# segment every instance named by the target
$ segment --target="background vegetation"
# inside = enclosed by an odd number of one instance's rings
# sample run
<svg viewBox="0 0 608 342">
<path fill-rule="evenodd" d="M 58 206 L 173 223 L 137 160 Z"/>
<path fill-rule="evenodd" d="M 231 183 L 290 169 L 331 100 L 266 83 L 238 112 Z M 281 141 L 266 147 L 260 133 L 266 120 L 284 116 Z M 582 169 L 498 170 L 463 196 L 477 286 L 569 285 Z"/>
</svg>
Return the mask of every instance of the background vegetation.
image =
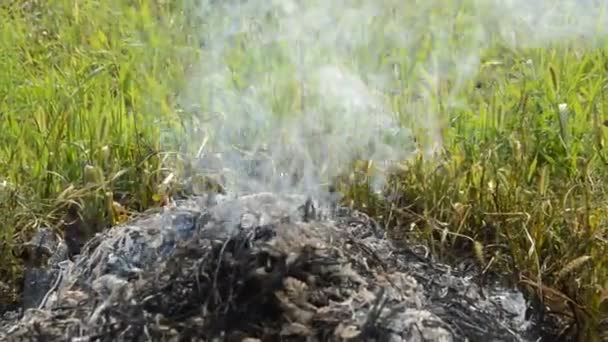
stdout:
<svg viewBox="0 0 608 342">
<path fill-rule="evenodd" d="M 164 162 L 168 155 L 161 150 L 163 129 L 179 131 L 180 118 L 172 103 L 193 55 L 187 50 L 194 45 L 184 33 L 185 22 L 183 13 L 172 5 L 146 1 L 66 1 L 19 1 L 4 3 L 0 8 L 0 71 L 0 223 L 0 242 L 1 252 L 0 274 L 5 292 L 0 298 L 5 302 L 13 300 L 14 283 L 22 273 L 19 247 L 38 227 L 49 226 L 61 232 L 66 223 L 66 209 L 71 205 L 78 205 L 85 224 L 81 226 L 89 234 L 124 217 L 127 211 L 138 211 L 158 204 L 157 188 L 166 175 Z"/>
<path fill-rule="evenodd" d="M 347 202 L 373 214 L 390 229 L 394 237 L 424 239 L 434 253 L 448 258 L 467 253 L 474 255 L 484 270 L 515 274 L 516 282 L 553 309 L 578 322 L 582 340 L 593 340 L 608 323 L 608 216 L 606 126 L 608 103 L 608 45 L 588 47 L 575 39 L 543 48 L 513 49 L 498 41 L 483 51 L 482 62 L 474 78 L 456 85 L 452 74 L 428 84 L 422 106 L 439 114 L 443 144 L 433 159 L 420 154 L 392 176 L 384 198 L 376 196 L 366 188 L 367 168 L 357 168 L 342 186 Z M 185 4 L 160 1 L 89 0 L 21 1 L 0 5 L 0 216 L 0 297 L 3 305 L 16 301 L 23 268 L 19 247 L 38 227 L 51 226 L 60 234 L 64 229 L 66 208 L 78 204 L 87 234 L 125 219 L 132 213 L 162 204 L 169 173 L 181 177 L 188 168 L 179 153 L 197 151 L 185 139 L 177 139 L 192 130 L 195 115 L 179 108 L 176 100 L 195 64 L 200 62 L 198 27 Z M 404 104 L 419 101 L 419 92 L 405 89 L 388 95 L 387 101 L 419 135 L 421 145 L 429 136 L 403 113 Z M 231 50 L 229 63 L 244 73 L 265 63 L 268 56 L 248 53 L 245 43 Z M 427 58 L 423 47 L 413 57 L 388 44 L 382 48 L 396 57 L 389 60 L 403 70 L 411 70 L 417 59 Z M 285 87 L 275 94 L 273 105 L 283 109 L 295 106 L 297 87 Z M 362 48 L 357 57 L 369 68 L 382 66 L 383 61 Z M 463 105 L 449 109 L 445 104 L 454 90 Z M 454 35 L 448 42 L 457 46 L 467 37 Z M 420 34 L 421 47 L 426 39 L 432 41 L 432 35 Z M 287 70 L 283 84 L 291 84 Z M 424 76 L 424 67 L 412 78 Z"/>
</svg>

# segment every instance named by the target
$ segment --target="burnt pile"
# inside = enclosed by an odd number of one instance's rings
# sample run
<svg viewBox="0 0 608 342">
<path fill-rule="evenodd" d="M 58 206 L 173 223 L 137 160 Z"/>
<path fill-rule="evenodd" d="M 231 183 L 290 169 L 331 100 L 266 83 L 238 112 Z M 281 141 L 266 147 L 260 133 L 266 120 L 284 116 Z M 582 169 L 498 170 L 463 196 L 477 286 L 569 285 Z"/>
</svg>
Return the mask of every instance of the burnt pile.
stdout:
<svg viewBox="0 0 608 342">
<path fill-rule="evenodd" d="M 50 266 L 48 271 L 53 281 L 48 282 L 43 296 L 18 321 L 6 322 L 0 332 L 1 340 L 12 341 L 48 340 L 52 341 L 356 341 L 534 341 L 533 324 L 525 319 L 526 303 L 518 291 L 495 287 L 480 287 L 469 277 L 450 267 L 436 263 L 405 249 L 395 247 L 372 220 L 364 214 L 344 208 L 324 208 L 304 197 L 261 193 L 233 199 L 213 200 L 201 197 L 182 201 L 96 236 L 83 247 L 81 255 L 73 262 L 67 259 Z"/>
</svg>

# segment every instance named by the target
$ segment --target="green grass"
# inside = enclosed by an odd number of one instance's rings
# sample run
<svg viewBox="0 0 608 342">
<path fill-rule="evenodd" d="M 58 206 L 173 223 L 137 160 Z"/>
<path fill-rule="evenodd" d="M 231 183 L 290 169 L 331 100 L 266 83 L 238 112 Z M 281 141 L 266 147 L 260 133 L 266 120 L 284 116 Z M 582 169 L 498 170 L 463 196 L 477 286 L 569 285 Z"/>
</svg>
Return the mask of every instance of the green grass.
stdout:
<svg viewBox="0 0 608 342">
<path fill-rule="evenodd" d="M 375 197 L 360 186 L 366 177 L 344 187 L 347 201 L 374 214 L 397 237 L 424 239 L 434 252 L 449 259 L 457 251 L 473 254 L 485 270 L 517 274 L 521 285 L 553 307 L 577 318 L 584 341 L 599 337 L 600 323 L 608 321 L 608 194 L 604 182 L 608 168 L 605 121 L 608 117 L 608 43 L 591 46 L 570 39 L 541 48 L 509 48 L 494 31 L 487 47 L 477 51 L 467 6 L 434 6 L 451 2 L 429 1 L 427 7 L 416 10 L 436 13 L 426 21 L 414 18 L 407 6 L 387 1 L 379 19 L 368 23 L 369 36 L 353 47 L 338 50 L 330 43 L 308 53 L 314 64 L 337 59 L 362 74 L 398 70 L 382 100 L 413 129 L 422 148 L 434 139 L 416 113 L 431 113 L 444 142 L 434 158 L 421 154 L 408 162 L 391 178 L 385 199 Z M 254 34 L 243 33 L 233 38 L 240 42 L 217 58 L 198 48 L 201 35 L 221 33 L 225 24 L 220 14 L 211 18 L 192 18 L 184 5 L 160 1 L 20 1 L 0 7 L 0 133 L 0 247 L 0 279 L 15 288 L 23 269 L 18 246 L 38 227 L 48 225 L 60 231 L 66 207 L 78 202 L 91 233 L 123 219 L 114 201 L 135 212 L 160 204 L 159 186 L 171 171 L 182 176 L 184 169 L 175 163 L 176 151 L 197 151 L 196 117 L 179 107 L 178 98 L 183 91 L 198 95 L 189 82 L 197 63 L 222 61 L 231 69 L 231 78 L 218 86 L 238 94 L 260 75 L 272 76 L 258 88 L 268 107 L 278 114 L 297 113 L 304 105 L 322 106 L 317 100 L 304 97 L 290 55 L 293 46 L 277 44 L 261 45 Z M 403 47 L 387 37 L 409 19 L 412 44 Z M 461 64 L 468 51 L 481 53 L 482 65 L 464 74 Z M 437 34 L 428 27 L 452 27 L 464 34 L 445 37 Z M 447 71 L 436 79 L 430 76 L 433 63 L 445 65 Z M 448 106 L 454 95 L 461 105 Z M 560 104 L 567 104 L 568 112 L 560 110 Z M 392 5 L 403 11 L 389 11 Z M 454 13 L 450 23 L 444 19 Z"/>
<path fill-rule="evenodd" d="M 144 1 L 117 1 L 18 1 L 0 6 L 0 70 L 0 181 L 3 185 L 0 191 L 0 243 L 1 251 L 0 279 L 18 279 L 21 271 L 18 247 L 38 227 L 47 225 L 61 231 L 64 209 L 72 203 L 80 203 L 90 233 L 120 219 L 112 209 L 112 202 L 128 194 L 122 204 L 131 209 L 137 210 L 152 206 L 157 186 L 165 175 L 163 160 L 168 157 L 162 153 L 161 129 L 175 126 L 177 115 L 172 103 L 192 54 L 190 37 L 180 33 L 187 24 L 178 10 Z"/>
<path fill-rule="evenodd" d="M 570 42 L 553 48 L 504 52 L 489 51 L 486 60 L 499 63 L 489 63 L 461 90 L 467 107 L 449 113 L 449 119 L 444 128 L 444 145 L 433 160 L 420 156 L 409 162 L 391 180 L 386 192 L 390 201 L 380 200 L 359 187 L 350 192 L 349 199 L 378 217 L 399 238 L 411 237 L 428 241 L 432 251 L 451 259 L 455 250 L 474 256 L 484 269 L 516 274 L 520 284 L 542 299 L 552 309 L 579 322 L 583 341 L 597 338 L 608 317 L 608 240 L 607 221 L 608 199 L 605 181 L 607 175 L 606 126 L 608 103 L 606 98 L 608 61 L 605 48 L 589 50 Z M 437 87 L 432 98 L 440 103 L 442 89 Z M 559 103 L 566 103 L 569 108 L 568 115 L 562 114 Z"/>
<path fill-rule="evenodd" d="M 420 155 L 393 176 L 386 191 L 389 201 L 375 198 L 359 186 L 352 189 L 348 199 L 378 217 L 397 238 L 413 238 L 427 240 L 432 251 L 453 261 L 454 251 L 465 252 L 477 259 L 482 269 L 516 275 L 520 285 L 570 322 L 578 321 L 582 341 L 597 339 L 608 319 L 608 194 L 605 182 L 608 168 L 606 147 L 607 83 L 608 60 L 604 49 L 585 51 L 574 43 L 548 49 L 532 49 L 503 53 L 489 52 L 486 60 L 501 63 L 486 66 L 462 90 L 467 106 L 450 114 L 444 129 L 444 145 L 432 159 Z M 570 107 L 567 115 L 561 114 L 559 103 L 565 103 Z M 441 102 L 441 88 L 437 88 L 433 97 Z M 359 181 L 365 183 L 364 175 Z"/>
</svg>

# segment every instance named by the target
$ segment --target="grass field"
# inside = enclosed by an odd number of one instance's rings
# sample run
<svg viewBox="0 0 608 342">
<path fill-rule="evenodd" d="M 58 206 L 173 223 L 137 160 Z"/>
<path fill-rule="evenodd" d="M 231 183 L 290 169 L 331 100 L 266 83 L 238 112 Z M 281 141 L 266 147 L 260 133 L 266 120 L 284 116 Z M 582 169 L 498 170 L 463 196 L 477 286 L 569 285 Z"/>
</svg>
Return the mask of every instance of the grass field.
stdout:
<svg viewBox="0 0 608 342">
<path fill-rule="evenodd" d="M 179 19 L 184 15 L 164 5 L 145 2 L 97 1 L 18 1 L 1 6 L 0 67 L 3 71 L 0 80 L 0 183 L 0 210 L 2 257 L 0 272 L 2 280 L 17 279 L 22 272 L 19 257 L 19 246 L 36 228 L 47 225 L 61 230 L 66 209 L 75 202 L 84 205 L 81 211 L 91 231 L 120 220 L 121 211 L 111 204 L 116 200 L 130 210 L 140 210 L 154 205 L 157 186 L 166 174 L 163 162 L 167 157 L 161 150 L 161 129 L 181 124 L 171 104 L 188 65 L 189 37 L 181 34 L 185 23 Z"/>
<path fill-rule="evenodd" d="M 581 34 L 525 45 L 513 45 L 492 29 L 493 21 L 477 22 L 466 15 L 477 1 L 436 1 L 430 1 L 421 9 L 391 1 L 378 2 L 379 20 L 371 21 L 363 39 L 335 52 L 329 43 L 310 54 L 319 60 L 352 58 L 349 65 L 363 74 L 396 69 L 384 90 L 383 101 L 411 127 L 422 150 L 440 137 L 442 143 L 432 156 L 421 152 L 391 177 L 383 199 L 365 189 L 365 174 L 342 187 L 348 201 L 374 215 L 398 237 L 423 238 L 436 254 L 449 258 L 457 251 L 472 254 L 484 269 L 516 274 L 519 284 L 552 308 L 578 321 L 582 341 L 598 340 L 600 329 L 608 329 L 608 189 L 604 183 L 608 173 L 608 151 L 605 146 L 608 115 L 608 41 L 599 36 L 584 41 Z M 132 212 L 163 204 L 163 182 L 172 171 L 179 178 L 188 167 L 179 155 L 198 151 L 201 136 L 195 136 L 197 115 L 177 101 L 182 93 L 192 93 L 192 76 L 206 60 L 228 64 L 233 78 L 223 86 L 238 93 L 254 75 L 269 74 L 270 81 L 259 86 L 269 105 L 279 115 L 299 110 L 303 98 L 285 46 L 257 44 L 252 34 L 238 35 L 239 43 L 220 56 L 213 57 L 202 43 L 202 35 L 221 32 L 222 17 L 195 17 L 187 5 L 160 1 L 79 0 L 35 1 L 22 0 L 0 6 L 0 193 L 0 271 L 2 303 L 10 303 L 17 295 L 22 266 L 18 247 L 37 227 L 50 226 L 61 232 L 66 209 L 77 202 L 89 233 L 125 219 Z M 404 48 L 397 39 L 388 39 L 402 21 L 416 23 L 415 10 L 436 14 L 408 29 L 411 38 Z M 472 27 L 490 27 L 482 45 Z M 440 74 L 429 69 L 438 63 L 445 67 Z M 452 35 L 431 28 L 449 26 Z M 478 57 L 481 63 L 469 63 L 469 57 Z M 391 3 L 403 11 L 390 11 Z"/>
</svg>

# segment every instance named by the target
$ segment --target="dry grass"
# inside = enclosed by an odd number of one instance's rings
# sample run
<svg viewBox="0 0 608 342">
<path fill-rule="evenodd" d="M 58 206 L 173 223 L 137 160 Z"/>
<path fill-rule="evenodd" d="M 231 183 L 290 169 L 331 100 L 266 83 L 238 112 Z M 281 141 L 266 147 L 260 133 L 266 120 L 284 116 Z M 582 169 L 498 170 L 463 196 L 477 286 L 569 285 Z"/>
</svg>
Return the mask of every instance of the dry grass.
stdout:
<svg viewBox="0 0 608 342">
<path fill-rule="evenodd" d="M 541 298 L 547 306 L 569 318 L 570 323 L 577 324 L 582 340 L 596 340 L 608 320 L 608 234 L 607 230 L 608 196 L 605 183 L 607 166 L 605 143 L 606 97 L 608 65 L 604 50 L 585 50 L 574 43 L 561 48 L 517 51 L 513 56 L 495 58 L 501 63 L 486 69 L 463 90 L 469 107 L 461 111 L 451 113 L 444 146 L 434 158 L 419 157 L 404 164 L 403 170 L 393 176 L 387 191 L 389 201 L 382 201 L 365 191 L 365 176 L 360 177 L 356 192 L 350 192 L 349 200 L 379 217 L 399 236 L 426 240 L 433 252 L 448 258 L 463 251 L 476 258 L 484 270 L 517 275 L 520 285 Z M 566 103 L 570 109 L 565 119 L 561 119 L 559 103 Z"/>
</svg>

